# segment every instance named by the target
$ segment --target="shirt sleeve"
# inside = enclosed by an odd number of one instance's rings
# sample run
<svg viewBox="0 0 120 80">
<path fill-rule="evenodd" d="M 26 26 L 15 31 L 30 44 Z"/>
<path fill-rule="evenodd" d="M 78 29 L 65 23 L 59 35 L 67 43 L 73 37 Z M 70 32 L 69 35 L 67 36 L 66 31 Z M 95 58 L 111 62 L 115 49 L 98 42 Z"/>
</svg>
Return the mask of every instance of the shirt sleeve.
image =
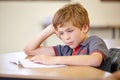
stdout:
<svg viewBox="0 0 120 80">
<path fill-rule="evenodd" d="M 69 46 L 65 45 L 58 45 L 53 47 L 55 52 L 56 56 L 67 56 L 71 55 L 73 51 Z"/>
<path fill-rule="evenodd" d="M 95 38 L 91 39 L 89 47 L 90 48 L 89 51 L 90 49 L 90 54 L 94 53 L 92 52 L 98 52 L 96 51 L 101 52 L 102 55 L 105 60 L 107 57 L 110 57 L 109 51 L 105 43 L 102 39 L 98 37 L 93 37 Z"/>
</svg>

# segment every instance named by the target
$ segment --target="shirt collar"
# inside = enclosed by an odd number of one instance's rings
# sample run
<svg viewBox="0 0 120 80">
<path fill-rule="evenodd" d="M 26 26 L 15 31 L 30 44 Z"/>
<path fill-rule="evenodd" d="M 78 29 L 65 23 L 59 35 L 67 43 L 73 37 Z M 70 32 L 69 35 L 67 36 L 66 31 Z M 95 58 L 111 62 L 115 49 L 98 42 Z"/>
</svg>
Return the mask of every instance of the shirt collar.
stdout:
<svg viewBox="0 0 120 80">
<path fill-rule="evenodd" d="M 89 36 L 87 39 L 80 44 L 80 46 L 86 46 L 89 42 L 90 41 L 89 38 Z"/>
</svg>

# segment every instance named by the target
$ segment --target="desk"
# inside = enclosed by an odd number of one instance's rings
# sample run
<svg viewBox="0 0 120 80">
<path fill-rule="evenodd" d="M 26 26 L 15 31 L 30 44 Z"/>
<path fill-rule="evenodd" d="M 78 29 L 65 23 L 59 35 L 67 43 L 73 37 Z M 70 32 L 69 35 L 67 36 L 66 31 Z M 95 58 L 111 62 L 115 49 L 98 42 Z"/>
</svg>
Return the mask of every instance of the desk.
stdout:
<svg viewBox="0 0 120 80">
<path fill-rule="evenodd" d="M 34 69 L 23 68 L 22 66 L 13 64 L 9 62 L 10 59 L 15 58 L 22 58 L 20 59 L 24 58 L 23 59 L 27 56 L 23 53 L 25 52 L 15 52 L 13 53 L 6 53 L 0 54 L 0 78 L 15 78 L 30 79 L 40 79 L 44 80 L 42 79 L 46 80 L 50 79 L 51 80 L 59 80 L 57 79 L 62 80 L 60 79 L 64 80 L 62 79 L 67 80 L 72 80 L 70 79 L 74 80 L 77 79 L 82 80 L 80 79 L 85 80 L 90 80 L 88 79 L 92 80 L 90 79 L 94 80 L 93 79 L 99 80 L 105 76 L 106 72 L 103 71 L 92 67 L 86 66 L 70 66 L 59 68 L 36 68 L 38 69 L 32 68 Z"/>
</svg>

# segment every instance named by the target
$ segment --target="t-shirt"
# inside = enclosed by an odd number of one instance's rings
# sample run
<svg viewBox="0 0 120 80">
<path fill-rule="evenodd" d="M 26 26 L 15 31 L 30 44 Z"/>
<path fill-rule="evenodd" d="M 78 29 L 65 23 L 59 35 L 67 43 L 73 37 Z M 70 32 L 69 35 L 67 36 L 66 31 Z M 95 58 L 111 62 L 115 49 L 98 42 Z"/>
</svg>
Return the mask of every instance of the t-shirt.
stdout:
<svg viewBox="0 0 120 80">
<path fill-rule="evenodd" d="M 97 51 L 102 53 L 103 59 L 103 60 L 100 66 L 96 68 L 98 68 L 106 71 L 109 71 L 110 73 L 111 63 L 111 59 L 108 48 L 107 47 L 103 40 L 97 36 L 91 36 L 86 39 L 88 40 L 86 40 L 82 43 L 80 45 L 79 49 L 78 49 L 76 54 L 74 55 L 88 55 L 92 54 L 92 53 Z M 73 51 L 72 47 L 71 49 L 68 45 L 56 45 L 58 46 L 54 46 L 54 49 L 56 56 L 72 56 Z"/>
</svg>

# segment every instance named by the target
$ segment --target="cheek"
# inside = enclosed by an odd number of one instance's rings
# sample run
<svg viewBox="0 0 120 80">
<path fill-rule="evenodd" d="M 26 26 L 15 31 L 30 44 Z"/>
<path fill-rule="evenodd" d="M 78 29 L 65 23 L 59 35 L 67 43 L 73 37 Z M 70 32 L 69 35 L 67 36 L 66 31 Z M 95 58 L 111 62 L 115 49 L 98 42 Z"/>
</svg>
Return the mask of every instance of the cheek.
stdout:
<svg viewBox="0 0 120 80">
<path fill-rule="evenodd" d="M 59 36 L 59 37 L 64 43 L 64 37 L 63 36 Z"/>
<path fill-rule="evenodd" d="M 63 39 L 63 36 L 59 35 L 59 38 L 62 39 Z"/>
<path fill-rule="evenodd" d="M 76 39 L 80 38 L 81 34 L 79 33 L 74 33 L 70 35 L 73 37 L 71 38 L 75 39 L 78 38 Z"/>
<path fill-rule="evenodd" d="M 85 36 L 81 33 L 78 34 L 78 33 L 75 34 L 71 36 L 73 36 L 72 39 L 73 39 L 77 42 L 79 43 L 79 41 L 80 43 L 83 38 Z"/>
</svg>

